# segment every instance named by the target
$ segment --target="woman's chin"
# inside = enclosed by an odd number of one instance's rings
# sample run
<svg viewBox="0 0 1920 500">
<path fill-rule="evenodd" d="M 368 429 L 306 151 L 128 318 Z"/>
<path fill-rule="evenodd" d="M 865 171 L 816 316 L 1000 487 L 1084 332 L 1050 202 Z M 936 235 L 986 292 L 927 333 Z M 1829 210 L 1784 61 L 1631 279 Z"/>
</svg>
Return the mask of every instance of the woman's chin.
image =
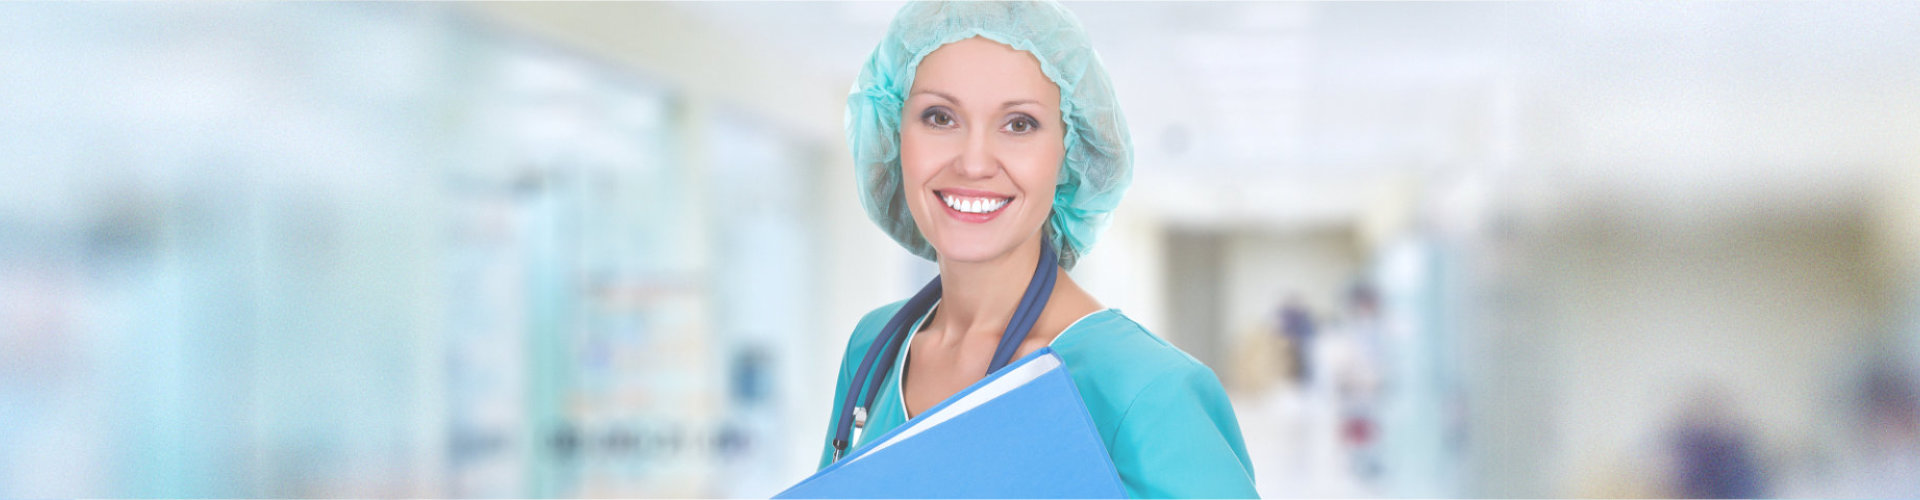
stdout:
<svg viewBox="0 0 1920 500">
<path fill-rule="evenodd" d="M 942 261 L 962 263 L 973 263 L 990 261 L 1002 256 L 1011 251 L 1015 245 L 991 243 L 982 241 L 955 244 L 937 245 L 935 248 Z"/>
</svg>

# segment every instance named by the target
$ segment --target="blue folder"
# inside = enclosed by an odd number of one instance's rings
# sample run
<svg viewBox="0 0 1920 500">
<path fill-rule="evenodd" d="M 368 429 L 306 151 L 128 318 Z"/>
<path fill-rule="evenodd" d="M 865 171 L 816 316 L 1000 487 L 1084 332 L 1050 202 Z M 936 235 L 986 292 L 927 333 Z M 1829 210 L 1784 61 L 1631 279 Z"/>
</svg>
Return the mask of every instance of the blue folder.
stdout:
<svg viewBox="0 0 1920 500">
<path fill-rule="evenodd" d="M 1125 498 L 1126 492 L 1097 429 L 1060 357 L 1047 347 L 1017 361 L 861 447 L 773 498 Z"/>
</svg>

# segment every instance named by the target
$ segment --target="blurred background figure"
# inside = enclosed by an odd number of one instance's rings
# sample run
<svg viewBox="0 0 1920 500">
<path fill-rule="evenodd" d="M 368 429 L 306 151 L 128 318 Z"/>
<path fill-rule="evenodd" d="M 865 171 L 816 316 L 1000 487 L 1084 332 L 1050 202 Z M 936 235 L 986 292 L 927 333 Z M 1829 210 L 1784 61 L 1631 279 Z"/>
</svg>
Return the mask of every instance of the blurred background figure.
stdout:
<svg viewBox="0 0 1920 500">
<path fill-rule="evenodd" d="M 1376 292 L 1368 284 L 1360 283 L 1350 288 L 1345 297 L 1345 320 L 1328 340 L 1330 353 L 1326 361 L 1340 403 L 1341 435 L 1349 453 L 1354 473 L 1362 479 L 1370 481 L 1382 474 L 1378 446 L 1379 425 L 1378 412 L 1388 378 L 1383 371 L 1389 358 L 1384 349 Z"/>
<path fill-rule="evenodd" d="M 1723 394 L 1710 387 L 1697 390 L 1671 434 L 1672 450 L 1677 459 L 1675 496 L 1682 498 L 1755 498 L 1765 496 L 1763 470 L 1754 453 L 1752 439 L 1745 423 L 1728 404 Z"/>
<path fill-rule="evenodd" d="M 1277 311 L 1277 331 L 1285 342 L 1285 351 L 1287 355 L 1287 372 L 1296 384 L 1304 386 L 1313 382 L 1314 361 L 1314 339 L 1317 329 L 1317 323 L 1313 314 L 1303 302 L 1298 293 L 1290 293 Z"/>
<path fill-rule="evenodd" d="M 1912 480 L 1920 475 L 1920 387 L 1916 386 L 1911 368 L 1913 363 L 1878 351 L 1865 366 L 1864 376 L 1860 377 L 1856 396 L 1858 420 L 1851 428 L 1855 435 L 1850 437 L 1858 447 L 1839 482 L 1849 488 L 1842 494 L 1863 498 L 1920 498 L 1920 483 Z"/>
<path fill-rule="evenodd" d="M 863 313 L 910 293 L 936 271 L 877 231 L 860 208 L 842 130 L 846 92 L 899 2 L 474 3 L 463 4 L 0 3 L 0 497 L 764 497 L 813 472 L 847 335 Z M 1637 497 L 1711 494 L 1915 498 L 1920 478 L 1920 104 L 1920 3 L 1871 1 L 1746 3 L 1434 3 L 1072 2 L 1112 76 L 1136 144 L 1135 181 L 1098 248 L 1076 266 L 1076 282 L 1217 371 L 1232 395 L 1263 497 Z M 1703 421 L 1675 419 L 1703 399 L 1673 386 L 1676 379 L 1711 386 L 1726 413 Z"/>
</svg>

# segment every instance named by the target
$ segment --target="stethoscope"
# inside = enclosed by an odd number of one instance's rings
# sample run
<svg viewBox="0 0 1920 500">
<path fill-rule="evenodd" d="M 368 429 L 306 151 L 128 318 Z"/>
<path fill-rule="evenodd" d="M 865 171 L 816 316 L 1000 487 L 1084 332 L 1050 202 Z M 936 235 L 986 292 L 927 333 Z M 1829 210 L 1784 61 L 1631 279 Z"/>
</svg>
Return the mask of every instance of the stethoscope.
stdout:
<svg viewBox="0 0 1920 500">
<path fill-rule="evenodd" d="M 928 313 L 941 295 L 941 278 L 936 276 L 909 300 L 888 322 L 867 350 L 849 387 L 862 389 L 844 400 L 839 411 L 832 441 L 834 462 L 845 455 L 854 426 L 864 429 L 871 404 L 891 366 L 891 362 L 875 363 L 879 360 L 892 360 L 897 354 L 912 322 Z M 990 375 L 1005 366 L 1026 337 L 1046 305 L 1056 280 L 1057 255 L 1050 242 L 1044 236 L 1039 264 L 1001 338 L 987 371 Z"/>
</svg>

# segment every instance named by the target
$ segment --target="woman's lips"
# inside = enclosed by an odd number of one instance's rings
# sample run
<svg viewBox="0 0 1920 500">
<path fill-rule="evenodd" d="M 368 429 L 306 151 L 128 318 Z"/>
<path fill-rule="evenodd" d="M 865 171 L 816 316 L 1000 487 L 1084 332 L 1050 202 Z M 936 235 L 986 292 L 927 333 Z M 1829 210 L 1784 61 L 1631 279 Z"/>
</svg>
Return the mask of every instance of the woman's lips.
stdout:
<svg viewBox="0 0 1920 500">
<path fill-rule="evenodd" d="M 982 223 L 992 220 L 1010 204 L 1012 197 L 986 191 L 959 189 L 945 189 L 934 191 L 948 215 L 963 222 Z"/>
</svg>

